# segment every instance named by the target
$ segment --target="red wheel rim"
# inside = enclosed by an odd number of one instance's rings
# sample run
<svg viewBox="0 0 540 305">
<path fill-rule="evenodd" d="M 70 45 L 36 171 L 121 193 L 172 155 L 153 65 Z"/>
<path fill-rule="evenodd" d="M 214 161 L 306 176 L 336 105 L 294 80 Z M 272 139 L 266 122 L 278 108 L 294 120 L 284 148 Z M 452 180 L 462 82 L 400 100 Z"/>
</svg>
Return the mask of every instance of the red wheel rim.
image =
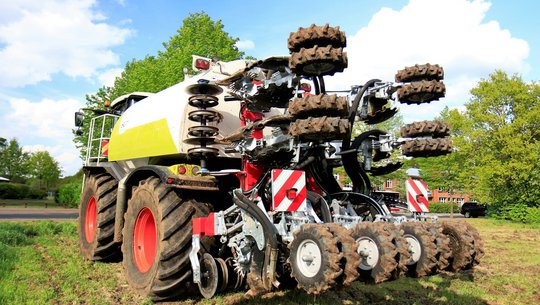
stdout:
<svg viewBox="0 0 540 305">
<path fill-rule="evenodd" d="M 97 213 L 96 206 L 96 201 L 94 196 L 91 196 L 86 206 L 85 223 L 85 236 L 86 240 L 88 243 L 92 243 L 94 241 L 96 229 L 96 217 Z"/>
<path fill-rule="evenodd" d="M 135 222 L 133 241 L 133 250 L 135 263 L 140 272 L 147 272 L 153 264 L 156 253 L 156 246 L 157 242 L 156 233 L 156 227 L 154 217 L 152 211 L 148 208 L 144 207 L 139 213 Z"/>
</svg>

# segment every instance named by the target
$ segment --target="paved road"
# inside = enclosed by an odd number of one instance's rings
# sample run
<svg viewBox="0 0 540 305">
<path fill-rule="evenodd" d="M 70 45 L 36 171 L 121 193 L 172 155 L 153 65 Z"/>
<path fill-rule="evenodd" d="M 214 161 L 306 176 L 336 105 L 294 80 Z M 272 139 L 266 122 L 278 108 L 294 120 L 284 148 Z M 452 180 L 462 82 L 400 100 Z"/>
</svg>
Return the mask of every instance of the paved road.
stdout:
<svg viewBox="0 0 540 305">
<path fill-rule="evenodd" d="M 59 220 L 72 220 L 77 219 L 78 215 L 78 209 L 49 208 L 0 208 L 0 220 L 52 220 L 50 219 Z"/>
</svg>

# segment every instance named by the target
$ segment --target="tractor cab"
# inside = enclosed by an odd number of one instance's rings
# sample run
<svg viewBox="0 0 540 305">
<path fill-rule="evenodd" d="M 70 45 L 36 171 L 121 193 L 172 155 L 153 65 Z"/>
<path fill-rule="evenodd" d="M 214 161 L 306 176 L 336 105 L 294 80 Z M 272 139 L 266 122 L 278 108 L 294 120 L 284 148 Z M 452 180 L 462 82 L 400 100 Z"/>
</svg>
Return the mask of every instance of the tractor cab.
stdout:
<svg viewBox="0 0 540 305">
<path fill-rule="evenodd" d="M 126 94 L 123 95 L 118 97 L 114 100 L 112 101 L 110 106 L 114 113 L 118 115 L 119 115 L 136 103 L 145 98 L 150 96 L 154 94 L 155 93 L 143 92 L 135 92 Z"/>
</svg>

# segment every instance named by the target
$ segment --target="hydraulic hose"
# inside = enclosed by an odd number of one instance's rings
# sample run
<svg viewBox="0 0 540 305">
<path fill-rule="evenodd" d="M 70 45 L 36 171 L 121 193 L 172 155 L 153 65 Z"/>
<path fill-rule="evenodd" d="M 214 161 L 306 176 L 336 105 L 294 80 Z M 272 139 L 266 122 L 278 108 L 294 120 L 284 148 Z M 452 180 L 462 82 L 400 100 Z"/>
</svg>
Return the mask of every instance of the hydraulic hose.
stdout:
<svg viewBox="0 0 540 305">
<path fill-rule="evenodd" d="M 372 79 L 368 81 L 363 85 L 353 101 L 349 115 L 349 122 L 351 125 L 351 129 L 352 129 L 359 105 L 363 96 L 369 87 L 371 87 L 376 83 L 382 81 L 378 79 Z M 342 150 L 346 150 L 350 147 L 351 133 L 352 132 L 349 132 L 343 141 L 342 146 Z"/>
</svg>

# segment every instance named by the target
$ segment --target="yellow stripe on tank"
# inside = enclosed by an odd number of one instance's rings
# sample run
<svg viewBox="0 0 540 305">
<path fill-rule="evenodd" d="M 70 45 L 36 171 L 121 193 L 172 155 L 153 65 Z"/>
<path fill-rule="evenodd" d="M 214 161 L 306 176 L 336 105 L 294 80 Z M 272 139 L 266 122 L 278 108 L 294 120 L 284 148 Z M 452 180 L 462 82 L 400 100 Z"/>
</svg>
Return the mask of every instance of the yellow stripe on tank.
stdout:
<svg viewBox="0 0 540 305">
<path fill-rule="evenodd" d="M 166 119 L 164 118 L 159 120 L 129 129 L 121 134 L 119 132 L 119 127 L 121 124 L 121 119 L 117 122 L 113 130 L 109 144 L 109 161 L 114 161 L 132 159 L 146 157 L 174 154 L 178 153 L 178 149 L 175 144 L 171 135 Z"/>
</svg>

